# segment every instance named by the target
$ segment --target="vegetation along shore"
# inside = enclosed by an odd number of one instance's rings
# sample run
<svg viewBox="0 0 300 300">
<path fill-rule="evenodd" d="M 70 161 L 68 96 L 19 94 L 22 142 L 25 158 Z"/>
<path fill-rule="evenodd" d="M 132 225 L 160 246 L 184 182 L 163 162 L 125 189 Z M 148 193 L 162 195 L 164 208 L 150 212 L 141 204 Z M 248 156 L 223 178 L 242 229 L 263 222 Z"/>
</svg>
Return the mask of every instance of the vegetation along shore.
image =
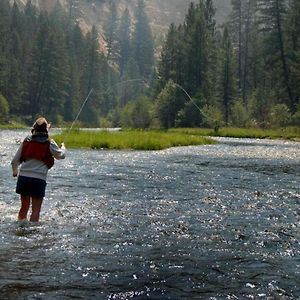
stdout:
<svg viewBox="0 0 300 300">
<path fill-rule="evenodd" d="M 53 137 L 59 142 L 66 142 L 69 148 L 111 149 L 155 150 L 160 150 L 168 148 L 180 146 L 197 145 L 211 144 L 216 143 L 208 136 L 216 136 L 243 138 L 261 138 L 284 139 L 300 141 L 300 128 L 285 128 L 269 130 L 257 129 L 225 128 L 220 129 L 217 133 L 210 129 L 192 128 L 185 128 L 164 130 L 124 130 L 109 132 L 111 131 L 88 131 L 76 129 L 70 133 L 62 133 Z"/>
</svg>

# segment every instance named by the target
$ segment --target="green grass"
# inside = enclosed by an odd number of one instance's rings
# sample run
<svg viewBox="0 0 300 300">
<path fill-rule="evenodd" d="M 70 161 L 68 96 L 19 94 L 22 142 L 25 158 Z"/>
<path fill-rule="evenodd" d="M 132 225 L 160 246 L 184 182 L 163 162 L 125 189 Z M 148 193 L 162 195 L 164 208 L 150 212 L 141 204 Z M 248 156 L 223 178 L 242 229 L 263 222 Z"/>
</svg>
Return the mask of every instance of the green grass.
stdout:
<svg viewBox="0 0 300 300">
<path fill-rule="evenodd" d="M 216 136 L 240 138 L 256 138 L 263 139 L 267 138 L 274 139 L 286 139 L 291 140 L 300 141 L 300 127 L 290 127 L 275 129 L 270 129 L 248 128 L 239 128 L 225 127 L 219 129 L 218 133 L 216 133 L 210 129 L 194 128 L 190 128 L 172 129 L 171 132 L 181 132 L 183 133 L 204 136 Z"/>
<path fill-rule="evenodd" d="M 97 132 L 93 131 L 86 131 L 78 130 L 71 132 L 67 137 L 64 133 L 52 137 L 60 144 L 66 137 L 66 147 L 73 148 L 107 149 L 122 149 L 145 150 L 160 150 L 178 146 L 199 145 L 216 143 L 210 139 L 202 137 L 198 135 L 187 134 L 182 132 L 160 131 L 149 130 L 145 131 L 135 130 L 113 132 L 105 131 L 101 131 Z"/>
<path fill-rule="evenodd" d="M 295 139 L 295 140 L 300 138 L 300 128 L 294 127 L 286 127 L 288 128 L 272 129 L 251 129 L 229 128 L 220 129 L 220 135 L 222 136 L 242 138 L 259 138 L 264 139 L 262 138 L 279 139 L 287 139 L 291 140 Z"/>
<path fill-rule="evenodd" d="M 291 127 L 271 130 L 257 129 L 231 128 L 220 128 L 217 135 L 212 129 L 194 128 L 186 128 L 172 129 L 164 131 L 160 130 L 127 130 L 114 132 L 104 131 L 87 131 L 76 129 L 69 134 L 65 132 L 59 135 L 52 137 L 59 143 L 66 139 L 66 147 L 71 148 L 108 149 L 122 149 L 145 150 L 160 150 L 173 147 L 181 146 L 209 144 L 216 143 L 207 137 L 216 135 L 225 137 L 244 138 L 257 138 L 262 139 L 266 138 L 277 139 L 287 139 L 296 141 L 300 141 L 300 128 L 296 127 Z"/>
<path fill-rule="evenodd" d="M 25 125 L 13 122 L 12 123 L 2 124 L 0 124 L 0 129 L 22 129 L 26 127 Z"/>
</svg>

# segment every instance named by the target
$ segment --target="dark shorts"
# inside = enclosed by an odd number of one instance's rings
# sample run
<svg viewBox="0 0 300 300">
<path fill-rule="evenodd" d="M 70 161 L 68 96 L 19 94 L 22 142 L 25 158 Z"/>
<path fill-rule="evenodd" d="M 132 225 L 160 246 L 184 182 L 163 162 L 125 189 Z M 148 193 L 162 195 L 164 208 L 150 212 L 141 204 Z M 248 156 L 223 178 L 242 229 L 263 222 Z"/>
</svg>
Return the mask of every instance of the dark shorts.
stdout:
<svg viewBox="0 0 300 300">
<path fill-rule="evenodd" d="M 46 182 L 46 181 L 36 178 L 21 176 L 19 176 L 18 179 L 16 189 L 16 193 L 27 196 L 30 196 L 36 198 L 42 198 L 45 196 Z"/>
</svg>

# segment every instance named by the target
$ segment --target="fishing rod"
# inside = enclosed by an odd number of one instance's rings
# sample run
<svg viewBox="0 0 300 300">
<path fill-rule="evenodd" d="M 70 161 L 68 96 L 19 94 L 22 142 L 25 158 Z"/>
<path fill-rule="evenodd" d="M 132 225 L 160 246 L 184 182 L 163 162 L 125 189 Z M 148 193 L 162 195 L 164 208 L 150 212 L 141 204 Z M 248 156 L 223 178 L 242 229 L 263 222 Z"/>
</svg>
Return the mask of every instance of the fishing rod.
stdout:
<svg viewBox="0 0 300 300">
<path fill-rule="evenodd" d="M 91 88 L 79 111 L 78 112 L 78 113 L 71 125 L 71 126 L 66 134 L 63 142 L 64 144 L 71 131 L 74 125 L 78 119 L 78 118 L 82 111 L 90 96 L 93 90 L 93 88 Z M 134 78 L 136 79 L 132 79 L 119 82 L 113 85 L 106 90 L 103 94 L 107 93 L 112 87 L 120 85 L 126 83 L 130 82 L 141 81 L 147 86 L 147 84 L 144 79 L 138 78 Z"/>
<path fill-rule="evenodd" d="M 90 96 L 93 90 L 93 89 L 92 87 L 88 94 L 79 110 L 77 115 L 71 125 L 71 126 L 66 134 L 63 142 L 64 144 L 71 131 L 74 125 L 78 119 L 78 118 L 82 111 Z"/>
</svg>

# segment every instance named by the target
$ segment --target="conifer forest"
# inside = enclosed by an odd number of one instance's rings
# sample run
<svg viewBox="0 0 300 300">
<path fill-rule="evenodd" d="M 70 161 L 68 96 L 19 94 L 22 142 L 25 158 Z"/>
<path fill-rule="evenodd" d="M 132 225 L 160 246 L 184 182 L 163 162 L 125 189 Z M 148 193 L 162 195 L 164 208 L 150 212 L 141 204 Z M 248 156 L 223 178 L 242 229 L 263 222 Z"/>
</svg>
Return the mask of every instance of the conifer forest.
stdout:
<svg viewBox="0 0 300 300">
<path fill-rule="evenodd" d="M 268 128 L 286 126 L 300 126 L 300 0 L 232 0 L 232 11 L 225 24 L 217 24 L 215 18 L 216 11 L 212 0 L 198 0 L 191 3 L 182 24 L 171 24 L 160 44 L 155 41 L 155 33 L 151 29 L 149 19 L 145 11 L 146 1 L 140 0 L 133 14 L 126 8 L 120 12 L 112 0 L 110 3 L 107 19 L 102 34 L 93 26 L 86 33 L 80 28 L 73 5 L 75 1 L 71 1 L 67 10 L 58 3 L 52 11 L 40 11 L 28 0 L 26 6 L 21 8 L 16 2 L 0 0 L 0 124 L 13 121 L 29 124 L 39 115 L 43 115 L 53 123 L 59 125 L 73 121 L 88 93 L 93 90 L 79 118 L 80 122 L 87 126 L 144 128 L 201 127 L 228 126 Z"/>
</svg>

